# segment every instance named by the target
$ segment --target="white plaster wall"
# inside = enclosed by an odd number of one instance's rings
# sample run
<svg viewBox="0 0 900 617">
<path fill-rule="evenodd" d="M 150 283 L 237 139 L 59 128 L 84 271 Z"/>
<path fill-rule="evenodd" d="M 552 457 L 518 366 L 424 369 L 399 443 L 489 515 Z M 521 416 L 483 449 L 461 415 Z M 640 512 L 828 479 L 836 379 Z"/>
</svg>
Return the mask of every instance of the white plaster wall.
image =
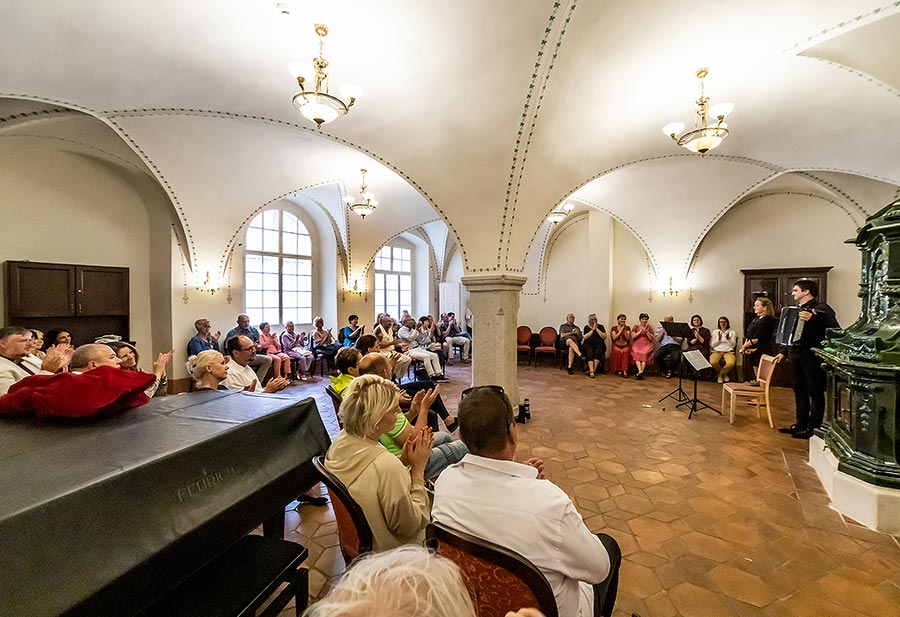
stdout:
<svg viewBox="0 0 900 617">
<path fill-rule="evenodd" d="M 0 246 L 0 261 L 21 260 L 128 267 L 130 271 L 130 335 L 143 352 L 142 361 L 149 369 L 151 340 L 150 299 L 150 260 L 149 217 L 144 202 L 129 182 L 106 165 L 89 158 L 34 145 L 0 148 L 0 206 L 7 231 Z M 2 286 L 0 286 L 0 300 L 5 305 Z"/>
<path fill-rule="evenodd" d="M 649 312 L 654 323 L 668 313 L 680 320 L 688 320 L 692 314 L 701 314 L 707 327 L 713 325 L 719 315 L 727 315 L 736 329 L 740 331 L 742 318 L 743 276 L 740 269 L 833 266 L 828 275 L 828 303 L 835 309 L 839 322 L 845 326 L 853 322 L 858 314 L 859 253 L 853 245 L 844 244 L 844 240 L 856 234 L 855 224 L 841 209 L 823 200 L 799 195 L 770 195 L 740 204 L 724 215 L 708 233 L 698 252 L 692 279 L 693 302 L 689 302 L 689 290 L 683 290 L 675 297 L 663 297 L 657 289 L 652 292 L 652 302 L 648 300 L 649 285 L 645 252 L 635 237 L 621 225 L 615 225 L 615 244 L 613 313 L 625 312 L 633 324 L 641 311 Z"/>
</svg>

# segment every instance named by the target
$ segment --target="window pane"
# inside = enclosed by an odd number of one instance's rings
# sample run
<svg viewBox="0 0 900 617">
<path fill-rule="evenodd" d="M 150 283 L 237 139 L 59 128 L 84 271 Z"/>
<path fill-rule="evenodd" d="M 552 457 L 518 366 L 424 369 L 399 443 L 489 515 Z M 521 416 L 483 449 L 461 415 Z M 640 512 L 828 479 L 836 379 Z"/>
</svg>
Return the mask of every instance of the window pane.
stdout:
<svg viewBox="0 0 900 617">
<path fill-rule="evenodd" d="M 297 306 L 303 308 L 307 308 L 311 310 L 312 302 L 312 292 L 299 292 L 298 295 L 298 301 Z"/>
<path fill-rule="evenodd" d="M 283 258 L 283 273 L 285 276 L 292 275 L 296 275 L 298 267 L 298 260 L 289 258 Z"/>
<path fill-rule="evenodd" d="M 307 292 L 311 292 L 312 288 L 312 276 L 302 276 L 298 278 L 298 290 Z"/>
<path fill-rule="evenodd" d="M 311 260 L 307 259 L 298 260 L 298 273 L 302 275 L 306 275 L 308 276 L 312 274 L 312 264 Z"/>
<path fill-rule="evenodd" d="M 307 324 L 305 325 L 311 324 L 312 320 L 312 313 L 311 309 L 301 309 L 299 312 L 297 322 L 303 324 Z"/>
<path fill-rule="evenodd" d="M 278 239 L 278 232 L 270 230 L 263 230 L 263 250 L 267 252 L 279 252 Z"/>
<path fill-rule="evenodd" d="M 299 277 L 285 275 L 282 279 L 282 287 L 283 291 L 287 292 L 298 291 L 298 283 Z"/>
<path fill-rule="evenodd" d="M 250 319 L 251 324 L 258 324 L 264 320 L 264 313 L 261 308 L 253 307 L 254 308 L 248 307 L 244 310 Z"/>
<path fill-rule="evenodd" d="M 283 214 L 283 232 L 298 234 L 297 225 L 299 221 L 296 216 L 290 213 L 285 211 Z"/>
<path fill-rule="evenodd" d="M 252 227 L 248 229 L 246 244 L 247 250 L 252 250 L 257 251 L 262 250 L 262 229 Z"/>
<path fill-rule="evenodd" d="M 267 273 L 263 275 L 263 289 L 269 291 L 277 291 L 279 288 L 279 278 L 277 273 Z"/>
<path fill-rule="evenodd" d="M 262 306 L 262 291 L 255 291 L 247 290 L 245 293 L 245 304 L 249 312 L 251 306 L 257 308 Z"/>
<path fill-rule="evenodd" d="M 273 230 L 277 231 L 279 228 L 279 210 L 269 210 L 263 213 L 263 228 L 269 230 Z"/>
<path fill-rule="evenodd" d="M 399 288 L 402 290 L 411 290 L 411 276 L 407 275 L 399 275 Z"/>
<path fill-rule="evenodd" d="M 298 235 L 298 246 L 297 253 L 298 255 L 311 256 L 312 254 L 311 241 L 309 235 Z"/>
<path fill-rule="evenodd" d="M 386 293 L 386 306 L 390 309 L 394 309 L 398 304 L 399 296 L 399 292 L 395 290 L 387 290 Z M 395 310 L 388 310 L 387 312 L 391 313 L 395 318 L 400 316 Z"/>
<path fill-rule="evenodd" d="M 262 275 L 258 273 L 248 272 L 246 275 L 246 290 L 258 290 L 262 289 Z"/>
<path fill-rule="evenodd" d="M 400 291 L 400 302 L 401 308 L 405 309 L 411 312 L 411 292 L 407 291 Z"/>
<path fill-rule="evenodd" d="M 245 261 L 245 270 L 248 272 L 261 272 L 262 266 L 262 257 L 258 255 L 247 254 Z"/>
<path fill-rule="evenodd" d="M 254 323 L 258 325 L 262 321 L 266 321 L 272 324 L 279 324 L 279 310 L 277 306 L 276 306 L 272 308 L 265 308 L 263 311 L 264 318 L 258 322 Z"/>
<path fill-rule="evenodd" d="M 283 233 L 283 253 L 288 254 L 298 254 L 298 242 L 299 236 L 295 234 L 289 233 Z"/>
<path fill-rule="evenodd" d="M 399 287 L 399 282 L 398 275 L 386 275 L 386 289 L 390 291 L 391 290 L 397 290 Z"/>
</svg>

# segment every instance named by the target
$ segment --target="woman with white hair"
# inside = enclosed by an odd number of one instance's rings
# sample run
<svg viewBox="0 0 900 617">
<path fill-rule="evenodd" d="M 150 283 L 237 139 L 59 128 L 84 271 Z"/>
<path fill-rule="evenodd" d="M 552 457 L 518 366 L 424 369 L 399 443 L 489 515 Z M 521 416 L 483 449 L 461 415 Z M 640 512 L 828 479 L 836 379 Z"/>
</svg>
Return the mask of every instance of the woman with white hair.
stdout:
<svg viewBox="0 0 900 617">
<path fill-rule="evenodd" d="M 408 617 L 476 617 L 476 612 L 460 571 L 454 562 L 422 547 L 404 546 L 387 552 L 367 555 L 355 561 L 324 598 L 306 610 L 302 617 L 371 617 L 376 614 Z M 516 612 L 508 612 L 505 617 L 545 617 L 535 608 L 523 608 Z"/>
<path fill-rule="evenodd" d="M 205 350 L 187 359 L 190 366 L 191 374 L 196 386 L 195 390 L 226 390 L 221 384 L 225 379 L 228 371 L 228 361 L 220 352 L 213 350 Z"/>
<path fill-rule="evenodd" d="M 350 494 L 362 509 L 373 533 L 373 547 L 375 551 L 382 551 L 406 544 L 423 544 L 424 530 L 430 519 L 430 507 L 424 484 L 424 473 L 431 454 L 434 439 L 430 429 L 416 429 L 404 444 L 399 458 L 388 451 L 379 441 L 379 437 L 393 429 L 399 412 L 400 391 L 395 384 L 381 377 L 370 374 L 355 378 L 345 390 L 340 408 L 343 429 L 328 450 L 324 464 L 347 488 Z"/>
</svg>

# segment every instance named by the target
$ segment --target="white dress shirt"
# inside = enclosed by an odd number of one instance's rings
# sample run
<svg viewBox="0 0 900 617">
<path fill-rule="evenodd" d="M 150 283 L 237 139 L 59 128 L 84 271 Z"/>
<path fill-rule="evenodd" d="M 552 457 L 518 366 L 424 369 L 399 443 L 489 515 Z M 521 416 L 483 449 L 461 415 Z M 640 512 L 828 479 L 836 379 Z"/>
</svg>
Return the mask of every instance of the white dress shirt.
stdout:
<svg viewBox="0 0 900 617">
<path fill-rule="evenodd" d="M 599 539 L 588 530 L 570 498 L 559 488 L 547 480 L 538 480 L 536 468 L 511 461 L 489 459 L 469 453 L 460 462 L 445 469 L 436 481 L 432 516 L 434 521 L 456 530 L 467 533 L 513 550 L 528 559 L 545 575 L 553 590 L 561 617 L 591 617 L 593 613 L 593 590 L 591 585 L 605 580 L 610 570 L 609 556 Z"/>
<path fill-rule="evenodd" d="M 227 390 L 231 390 L 240 391 L 244 389 L 255 381 L 257 382 L 257 387 L 254 391 L 263 391 L 258 382 L 259 379 L 255 371 L 248 366 L 240 366 L 232 357 L 228 364 L 228 370 L 226 378 L 223 383 Z"/>
</svg>

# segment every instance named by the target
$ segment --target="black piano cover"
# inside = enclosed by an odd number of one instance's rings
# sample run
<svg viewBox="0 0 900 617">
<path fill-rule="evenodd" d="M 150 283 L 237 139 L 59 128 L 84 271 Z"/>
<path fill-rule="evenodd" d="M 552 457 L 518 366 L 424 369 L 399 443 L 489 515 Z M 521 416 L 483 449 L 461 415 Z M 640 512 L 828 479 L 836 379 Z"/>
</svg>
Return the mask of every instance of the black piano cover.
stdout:
<svg viewBox="0 0 900 617">
<path fill-rule="evenodd" d="M 293 497 L 316 481 L 309 461 L 326 450 L 330 441 L 312 398 L 301 401 L 280 395 L 209 391 L 155 399 L 145 406 L 114 417 L 84 422 L 41 422 L 21 418 L 0 420 L 0 615 L 133 614 L 148 605 L 267 518 L 279 512 Z"/>
</svg>

